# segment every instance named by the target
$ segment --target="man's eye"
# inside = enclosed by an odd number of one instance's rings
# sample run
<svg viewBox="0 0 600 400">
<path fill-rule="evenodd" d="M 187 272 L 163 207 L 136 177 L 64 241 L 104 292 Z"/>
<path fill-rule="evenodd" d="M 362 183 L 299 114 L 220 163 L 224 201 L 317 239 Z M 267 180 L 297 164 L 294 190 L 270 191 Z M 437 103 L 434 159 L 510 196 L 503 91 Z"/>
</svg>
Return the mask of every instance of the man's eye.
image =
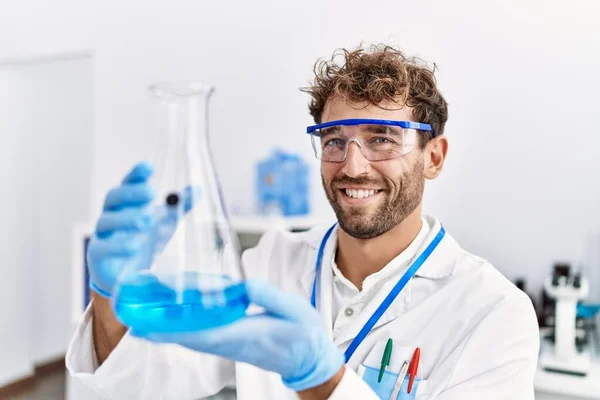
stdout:
<svg viewBox="0 0 600 400">
<path fill-rule="evenodd" d="M 393 141 L 388 138 L 384 137 L 377 137 L 372 140 L 372 143 L 379 144 L 385 144 L 394 143 Z"/>
<path fill-rule="evenodd" d="M 331 139 L 327 141 L 326 141 L 324 145 L 326 147 L 334 147 L 341 146 L 344 144 L 342 139 Z"/>
</svg>

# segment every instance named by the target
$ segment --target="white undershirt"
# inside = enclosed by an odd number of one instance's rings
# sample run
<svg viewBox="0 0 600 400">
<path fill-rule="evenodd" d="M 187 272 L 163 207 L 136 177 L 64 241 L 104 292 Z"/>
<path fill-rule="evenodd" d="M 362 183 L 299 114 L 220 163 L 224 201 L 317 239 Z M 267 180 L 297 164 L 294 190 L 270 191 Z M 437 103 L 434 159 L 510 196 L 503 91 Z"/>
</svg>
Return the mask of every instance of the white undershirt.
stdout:
<svg viewBox="0 0 600 400">
<path fill-rule="evenodd" d="M 384 268 L 377 272 L 368 276 L 363 282 L 362 291 L 359 291 L 357 287 L 344 276 L 335 263 L 335 256 L 331 258 L 331 265 L 333 272 L 332 320 L 333 332 L 334 340 L 344 328 L 357 317 L 369 301 L 373 298 L 384 283 L 391 279 L 399 279 L 401 272 L 409 267 L 431 229 L 427 221 L 423 218 L 422 228 L 411 244 L 401 253 L 387 264 Z M 334 256 L 336 251 L 333 252 Z"/>
</svg>

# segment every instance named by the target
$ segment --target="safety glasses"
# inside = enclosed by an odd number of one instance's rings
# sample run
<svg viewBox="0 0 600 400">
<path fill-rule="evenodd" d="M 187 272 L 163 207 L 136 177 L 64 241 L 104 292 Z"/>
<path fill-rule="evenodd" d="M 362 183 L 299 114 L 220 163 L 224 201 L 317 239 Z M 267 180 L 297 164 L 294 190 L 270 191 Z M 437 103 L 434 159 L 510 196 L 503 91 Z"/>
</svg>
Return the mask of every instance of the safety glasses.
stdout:
<svg viewBox="0 0 600 400">
<path fill-rule="evenodd" d="M 429 124 L 407 121 L 400 121 L 369 119 L 344 119 L 311 126 L 307 127 L 306 133 L 311 135 L 312 144 L 316 158 L 330 162 L 345 162 L 349 146 L 353 141 L 358 146 L 363 156 L 370 161 L 380 161 L 392 159 L 406 154 L 413 150 L 416 144 L 418 130 L 433 132 Z"/>
</svg>

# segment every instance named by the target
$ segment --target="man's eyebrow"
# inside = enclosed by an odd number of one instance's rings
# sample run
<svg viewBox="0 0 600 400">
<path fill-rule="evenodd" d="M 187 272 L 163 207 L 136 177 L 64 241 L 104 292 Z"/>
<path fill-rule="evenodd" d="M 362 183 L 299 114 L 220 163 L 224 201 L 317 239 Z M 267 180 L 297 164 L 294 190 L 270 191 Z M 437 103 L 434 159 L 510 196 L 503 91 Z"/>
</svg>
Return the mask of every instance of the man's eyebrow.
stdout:
<svg viewBox="0 0 600 400">
<path fill-rule="evenodd" d="M 327 136 L 328 135 L 339 133 L 340 129 L 341 130 L 340 126 L 331 126 L 333 127 L 322 128 L 320 131 L 320 136 L 323 137 Z"/>
<path fill-rule="evenodd" d="M 401 130 L 402 129 L 396 126 L 387 125 L 367 124 L 366 124 L 361 127 L 362 132 L 373 133 L 380 133 L 395 134 L 399 134 Z"/>
</svg>

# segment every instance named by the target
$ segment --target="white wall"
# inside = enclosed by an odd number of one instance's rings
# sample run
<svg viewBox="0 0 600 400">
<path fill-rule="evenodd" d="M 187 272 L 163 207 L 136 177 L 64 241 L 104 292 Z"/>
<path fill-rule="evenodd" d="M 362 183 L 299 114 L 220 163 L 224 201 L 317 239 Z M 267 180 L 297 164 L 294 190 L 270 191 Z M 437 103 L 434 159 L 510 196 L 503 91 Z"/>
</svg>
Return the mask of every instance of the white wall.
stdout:
<svg viewBox="0 0 600 400">
<path fill-rule="evenodd" d="M 48 2 L 37 0 L 0 0 L 0 64 L 4 61 L 12 62 L 16 59 L 39 59 L 40 55 L 71 54 L 75 52 L 94 48 L 93 39 L 95 31 L 92 21 L 97 21 L 93 4 L 89 2 L 73 0 L 55 0 Z"/>
<path fill-rule="evenodd" d="M 2 226 L 0 230 L 0 386 L 15 379 L 26 376 L 33 371 L 31 346 L 33 319 L 32 312 L 34 299 L 32 287 L 33 277 L 33 267 L 37 260 L 37 252 L 29 247 L 28 238 L 36 238 L 35 222 L 37 202 L 31 182 L 36 175 L 36 165 L 31 154 L 33 139 L 31 132 L 22 128 L 27 124 L 28 116 L 26 110 L 20 107 L 26 96 L 21 89 L 27 82 L 21 75 L 13 71 L 1 71 L 0 76 L 0 137 L 2 141 L 0 148 L 0 184 L 2 188 L 0 199 L 0 219 Z"/>
<path fill-rule="evenodd" d="M 3 248 L 2 273 L 0 292 L 8 293 L 8 298 L 0 303 L 0 318 L 4 319 L 0 335 L 11 335 L 11 340 L 0 339 L 3 347 L 31 369 L 34 364 L 45 362 L 64 355 L 71 331 L 71 232 L 73 223 L 88 218 L 90 211 L 90 185 L 92 162 L 93 97 L 92 62 L 90 58 L 76 58 L 48 62 L 0 66 L 0 81 L 11 90 L 3 93 L 0 126 L 2 138 L 2 185 L 4 192 L 1 209 L 7 214 L 2 219 Z M 2 350 L 0 368 L 10 368 L 17 373 L 13 360 L 5 358 Z M 0 372 L 0 387 L 3 382 Z"/>
<path fill-rule="evenodd" d="M 447 133 L 452 147 L 444 175 L 427 187 L 426 210 L 439 216 L 464 247 L 491 260 L 507 277 L 527 276 L 538 289 L 554 259 L 578 260 L 587 230 L 600 230 L 598 205 L 600 186 L 596 183 L 600 162 L 594 153 L 600 142 L 594 119 L 600 83 L 600 27 L 600 3 L 595 0 L 554 1 L 528 0 L 382 1 L 369 3 L 357 0 L 284 2 L 261 0 L 250 2 L 145 1 L 127 2 L 109 0 L 91 5 L 68 1 L 44 5 L 28 1 L 11 4 L 9 12 L 0 14 L 0 57 L 60 51 L 84 47 L 95 51 L 95 117 L 93 192 L 94 219 L 104 194 L 139 157 L 152 151 L 152 104 L 144 89 L 155 80 L 197 78 L 216 85 L 212 117 L 213 146 L 228 203 L 252 199 L 252 175 L 254 162 L 276 144 L 293 149 L 310 159 L 310 148 L 302 128 L 311 122 L 306 109 L 307 97 L 296 90 L 310 80 L 312 64 L 320 56 L 327 56 L 335 47 L 352 46 L 361 41 L 387 41 L 437 63 L 440 84 L 451 106 Z M 314 161 L 314 207 L 320 214 L 329 207 L 319 189 L 318 166 Z"/>
<path fill-rule="evenodd" d="M 151 150 L 152 114 L 145 86 L 154 80 L 198 78 L 215 84 L 218 90 L 213 102 L 212 125 L 213 143 L 219 171 L 229 203 L 252 199 L 253 162 L 276 144 L 299 151 L 308 159 L 313 159 L 302 128 L 311 122 L 306 109 L 307 98 L 296 89 L 308 83 L 315 58 L 329 55 L 336 47 L 353 46 L 362 41 L 388 41 L 438 64 L 440 84 L 451 106 L 447 133 L 452 147 L 444 176 L 427 187 L 426 210 L 439 216 L 464 247 L 489 259 L 509 277 L 527 276 L 537 289 L 555 259 L 577 260 L 587 230 L 600 230 L 597 206 L 600 186 L 594 184 L 600 161 L 594 154 L 600 139 L 592 118 L 596 111 L 600 64 L 600 29 L 596 23 L 600 15 L 600 3 L 594 0 L 548 1 L 384 1 L 365 6 L 365 1 L 309 1 L 289 3 L 261 0 L 250 2 L 178 2 L 166 8 L 162 2 L 123 5 L 104 2 L 101 12 L 102 26 L 111 26 L 97 36 L 97 98 L 95 200 L 97 206 L 107 188 L 114 184 L 133 161 Z M 314 205 L 319 213 L 328 209 L 318 178 L 318 165 L 314 163 Z"/>
<path fill-rule="evenodd" d="M 31 83 L 33 97 L 29 98 L 30 115 L 35 116 L 31 126 L 37 142 L 39 173 L 36 181 L 38 193 L 40 249 L 38 266 L 36 273 L 37 284 L 34 331 L 44 333 L 36 336 L 34 359 L 39 362 L 64 355 L 71 326 L 71 235 L 73 223 L 87 219 L 90 212 L 91 171 L 92 167 L 93 95 L 92 61 L 89 57 L 64 60 L 22 67 L 21 71 Z"/>
</svg>

